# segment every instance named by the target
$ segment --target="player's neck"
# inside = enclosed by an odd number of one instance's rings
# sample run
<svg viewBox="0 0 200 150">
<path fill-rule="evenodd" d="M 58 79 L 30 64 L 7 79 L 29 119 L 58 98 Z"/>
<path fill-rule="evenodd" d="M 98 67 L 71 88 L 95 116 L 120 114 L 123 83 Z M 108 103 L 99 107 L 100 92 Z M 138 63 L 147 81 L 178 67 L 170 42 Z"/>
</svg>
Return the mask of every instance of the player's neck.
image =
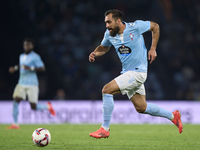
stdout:
<svg viewBox="0 0 200 150">
<path fill-rule="evenodd" d="M 122 34 L 126 27 L 126 24 L 122 22 L 121 23 L 119 27 L 120 27 L 119 33 L 118 31 L 118 34 Z"/>
<path fill-rule="evenodd" d="M 30 51 L 24 53 L 27 55 L 33 51 L 31 49 Z"/>
</svg>

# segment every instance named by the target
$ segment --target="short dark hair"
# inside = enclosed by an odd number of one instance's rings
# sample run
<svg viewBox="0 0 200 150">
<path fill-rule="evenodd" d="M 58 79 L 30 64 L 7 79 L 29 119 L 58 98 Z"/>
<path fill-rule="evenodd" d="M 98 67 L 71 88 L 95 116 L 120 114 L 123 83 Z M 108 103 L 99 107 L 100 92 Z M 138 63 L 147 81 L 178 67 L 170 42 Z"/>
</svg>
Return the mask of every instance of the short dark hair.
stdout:
<svg viewBox="0 0 200 150">
<path fill-rule="evenodd" d="M 31 42 L 34 47 L 35 45 L 35 41 L 31 38 L 26 37 L 25 39 L 24 37 L 23 44 L 26 40 L 26 42 Z"/>
<path fill-rule="evenodd" d="M 109 10 L 105 12 L 105 16 L 110 15 L 108 14 L 112 14 L 112 17 L 116 20 L 117 19 L 121 19 L 121 21 L 123 16 L 122 13 L 118 10 L 114 9 L 110 9 L 112 10 Z"/>
</svg>

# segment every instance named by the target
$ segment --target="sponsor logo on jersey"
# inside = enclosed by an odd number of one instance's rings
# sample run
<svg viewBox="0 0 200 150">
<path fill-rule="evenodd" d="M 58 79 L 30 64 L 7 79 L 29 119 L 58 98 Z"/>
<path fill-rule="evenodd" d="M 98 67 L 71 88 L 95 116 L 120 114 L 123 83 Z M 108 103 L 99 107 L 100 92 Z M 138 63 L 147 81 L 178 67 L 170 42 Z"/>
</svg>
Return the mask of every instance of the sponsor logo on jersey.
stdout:
<svg viewBox="0 0 200 150">
<path fill-rule="evenodd" d="M 129 47 L 122 45 L 122 46 L 118 48 L 118 50 L 121 55 L 128 56 L 131 52 L 132 51 Z"/>
</svg>

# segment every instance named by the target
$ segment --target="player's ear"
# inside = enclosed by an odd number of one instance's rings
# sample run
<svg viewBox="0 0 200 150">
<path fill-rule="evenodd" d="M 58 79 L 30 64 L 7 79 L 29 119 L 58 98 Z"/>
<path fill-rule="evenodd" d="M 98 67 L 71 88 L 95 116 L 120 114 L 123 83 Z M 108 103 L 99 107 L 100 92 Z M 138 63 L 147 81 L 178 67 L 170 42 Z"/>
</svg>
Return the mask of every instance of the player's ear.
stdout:
<svg viewBox="0 0 200 150">
<path fill-rule="evenodd" d="M 116 21 L 118 25 L 120 24 L 121 20 L 118 18 Z"/>
</svg>

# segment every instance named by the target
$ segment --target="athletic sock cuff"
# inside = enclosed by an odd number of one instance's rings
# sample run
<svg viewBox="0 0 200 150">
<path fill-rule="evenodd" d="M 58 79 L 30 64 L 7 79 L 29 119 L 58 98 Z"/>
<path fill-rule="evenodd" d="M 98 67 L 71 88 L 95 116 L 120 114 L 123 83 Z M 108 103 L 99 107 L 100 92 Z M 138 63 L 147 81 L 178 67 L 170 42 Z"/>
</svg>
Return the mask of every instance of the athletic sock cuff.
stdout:
<svg viewBox="0 0 200 150">
<path fill-rule="evenodd" d="M 102 96 L 113 97 L 113 96 L 114 95 L 110 94 L 103 93 Z"/>
</svg>

